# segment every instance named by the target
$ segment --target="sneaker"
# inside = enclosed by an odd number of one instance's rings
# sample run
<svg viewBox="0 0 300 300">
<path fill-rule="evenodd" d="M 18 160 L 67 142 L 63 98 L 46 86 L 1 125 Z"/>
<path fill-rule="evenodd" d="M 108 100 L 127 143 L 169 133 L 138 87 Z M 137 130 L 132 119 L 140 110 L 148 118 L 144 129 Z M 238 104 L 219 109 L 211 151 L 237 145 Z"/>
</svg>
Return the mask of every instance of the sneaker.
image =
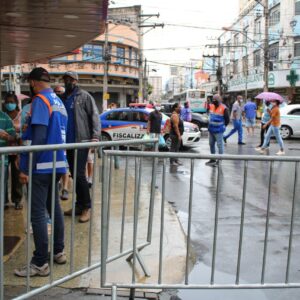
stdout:
<svg viewBox="0 0 300 300">
<path fill-rule="evenodd" d="M 88 182 L 89 189 L 90 188 L 92 188 L 92 182 Z"/>
<path fill-rule="evenodd" d="M 246 143 L 242 142 L 238 142 L 238 145 L 246 145 Z"/>
<path fill-rule="evenodd" d="M 225 144 L 227 143 L 227 139 L 224 137 L 223 136 L 223 140 Z"/>
<path fill-rule="evenodd" d="M 61 252 L 55 255 L 54 256 L 54 262 L 58 264 L 65 264 L 67 261 L 66 254 L 63 252 Z"/>
<path fill-rule="evenodd" d="M 213 159 L 209 160 L 209 161 L 204 164 L 206 165 L 214 165 L 218 162 L 215 160 L 211 160 Z"/>
<path fill-rule="evenodd" d="M 262 154 L 266 154 L 267 150 L 266 148 L 261 148 L 261 150 L 259 152 Z"/>
<path fill-rule="evenodd" d="M 281 150 L 279 151 L 275 154 L 280 156 L 282 155 L 285 155 L 285 152 Z"/>
<path fill-rule="evenodd" d="M 82 214 L 82 210 L 80 208 L 76 207 L 75 208 L 75 215 L 78 216 Z M 72 216 L 72 209 L 68 209 L 70 210 L 64 212 L 64 215 L 67 216 Z"/>
<path fill-rule="evenodd" d="M 90 219 L 90 209 L 88 208 L 89 209 L 85 209 L 83 210 L 79 219 L 79 222 L 82 223 L 88 222 Z"/>
<path fill-rule="evenodd" d="M 29 276 L 32 277 L 36 276 L 45 277 L 49 275 L 50 273 L 50 269 L 48 263 L 46 263 L 41 267 L 36 266 L 36 265 L 31 263 L 29 266 Z M 28 270 L 27 265 L 19 269 L 15 269 L 14 272 L 15 275 L 21 277 L 27 277 Z"/>
<path fill-rule="evenodd" d="M 255 152 L 256 151 L 260 152 L 262 148 L 258 146 L 258 147 L 255 148 Z"/>
<path fill-rule="evenodd" d="M 67 200 L 68 200 L 68 191 L 65 189 L 63 189 L 62 192 L 60 199 L 64 201 Z"/>
</svg>

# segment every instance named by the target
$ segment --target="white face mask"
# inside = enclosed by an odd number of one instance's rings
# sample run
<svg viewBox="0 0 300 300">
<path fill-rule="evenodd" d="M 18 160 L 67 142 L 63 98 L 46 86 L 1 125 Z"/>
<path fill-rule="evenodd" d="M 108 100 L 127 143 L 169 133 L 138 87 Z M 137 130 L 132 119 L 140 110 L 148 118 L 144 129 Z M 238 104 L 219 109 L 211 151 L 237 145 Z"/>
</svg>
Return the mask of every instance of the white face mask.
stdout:
<svg viewBox="0 0 300 300">
<path fill-rule="evenodd" d="M 154 110 L 161 111 L 161 108 L 162 107 L 158 106 L 154 108 L 156 109 Z"/>
</svg>

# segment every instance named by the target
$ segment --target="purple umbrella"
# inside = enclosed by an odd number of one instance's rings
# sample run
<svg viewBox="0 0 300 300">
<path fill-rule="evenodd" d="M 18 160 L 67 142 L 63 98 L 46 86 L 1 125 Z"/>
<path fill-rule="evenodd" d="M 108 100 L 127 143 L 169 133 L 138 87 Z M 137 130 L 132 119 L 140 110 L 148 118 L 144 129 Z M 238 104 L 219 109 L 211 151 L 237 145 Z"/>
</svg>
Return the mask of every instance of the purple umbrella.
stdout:
<svg viewBox="0 0 300 300">
<path fill-rule="evenodd" d="M 254 98 L 267 101 L 276 100 L 280 101 L 281 104 L 284 100 L 279 94 L 272 92 L 264 92 L 262 93 L 261 93 Z"/>
</svg>

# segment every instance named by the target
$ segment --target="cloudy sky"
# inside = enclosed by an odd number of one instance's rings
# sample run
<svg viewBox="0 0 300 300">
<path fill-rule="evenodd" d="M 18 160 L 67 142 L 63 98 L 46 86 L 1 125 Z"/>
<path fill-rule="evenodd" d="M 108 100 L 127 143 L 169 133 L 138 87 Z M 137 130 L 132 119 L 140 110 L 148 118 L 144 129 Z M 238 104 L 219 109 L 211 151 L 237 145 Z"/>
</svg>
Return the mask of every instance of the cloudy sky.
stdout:
<svg viewBox="0 0 300 300">
<path fill-rule="evenodd" d="M 149 61 L 153 61 L 149 67 L 158 70 L 157 74 L 161 74 L 165 77 L 169 68 L 157 63 L 178 64 L 187 62 L 191 59 L 201 59 L 203 53 L 207 54 L 208 50 L 204 48 L 205 44 L 217 43 L 216 38 L 223 32 L 215 29 L 220 29 L 224 26 L 228 26 L 238 17 L 238 0 L 186 0 L 182 1 L 176 0 L 114 0 L 115 4 L 110 7 L 137 5 L 141 5 L 144 14 L 160 14 L 160 19 L 153 18 L 146 22 L 166 23 L 165 28 L 157 28 L 145 34 L 144 39 L 144 54 Z M 200 28 L 192 28 L 187 26 L 194 26 Z M 173 48 L 171 49 L 163 49 L 165 48 Z"/>
</svg>

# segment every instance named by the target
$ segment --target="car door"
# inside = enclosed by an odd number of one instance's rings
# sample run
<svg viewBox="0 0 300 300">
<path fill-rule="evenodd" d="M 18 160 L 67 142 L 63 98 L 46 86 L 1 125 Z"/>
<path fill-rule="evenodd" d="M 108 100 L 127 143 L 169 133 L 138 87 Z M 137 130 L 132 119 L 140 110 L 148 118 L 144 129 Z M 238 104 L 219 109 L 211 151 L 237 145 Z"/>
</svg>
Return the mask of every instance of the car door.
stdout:
<svg viewBox="0 0 300 300">
<path fill-rule="evenodd" d="M 134 138 L 143 138 L 147 131 L 148 119 L 149 116 L 148 113 L 141 111 L 133 111 L 132 114 L 132 119 L 135 124 L 136 126 L 137 124 L 136 133 L 136 137 Z"/>
<path fill-rule="evenodd" d="M 290 111 L 287 116 L 287 119 L 291 128 L 292 128 L 294 136 L 295 135 L 300 135 L 300 108 L 297 108 Z"/>
</svg>

